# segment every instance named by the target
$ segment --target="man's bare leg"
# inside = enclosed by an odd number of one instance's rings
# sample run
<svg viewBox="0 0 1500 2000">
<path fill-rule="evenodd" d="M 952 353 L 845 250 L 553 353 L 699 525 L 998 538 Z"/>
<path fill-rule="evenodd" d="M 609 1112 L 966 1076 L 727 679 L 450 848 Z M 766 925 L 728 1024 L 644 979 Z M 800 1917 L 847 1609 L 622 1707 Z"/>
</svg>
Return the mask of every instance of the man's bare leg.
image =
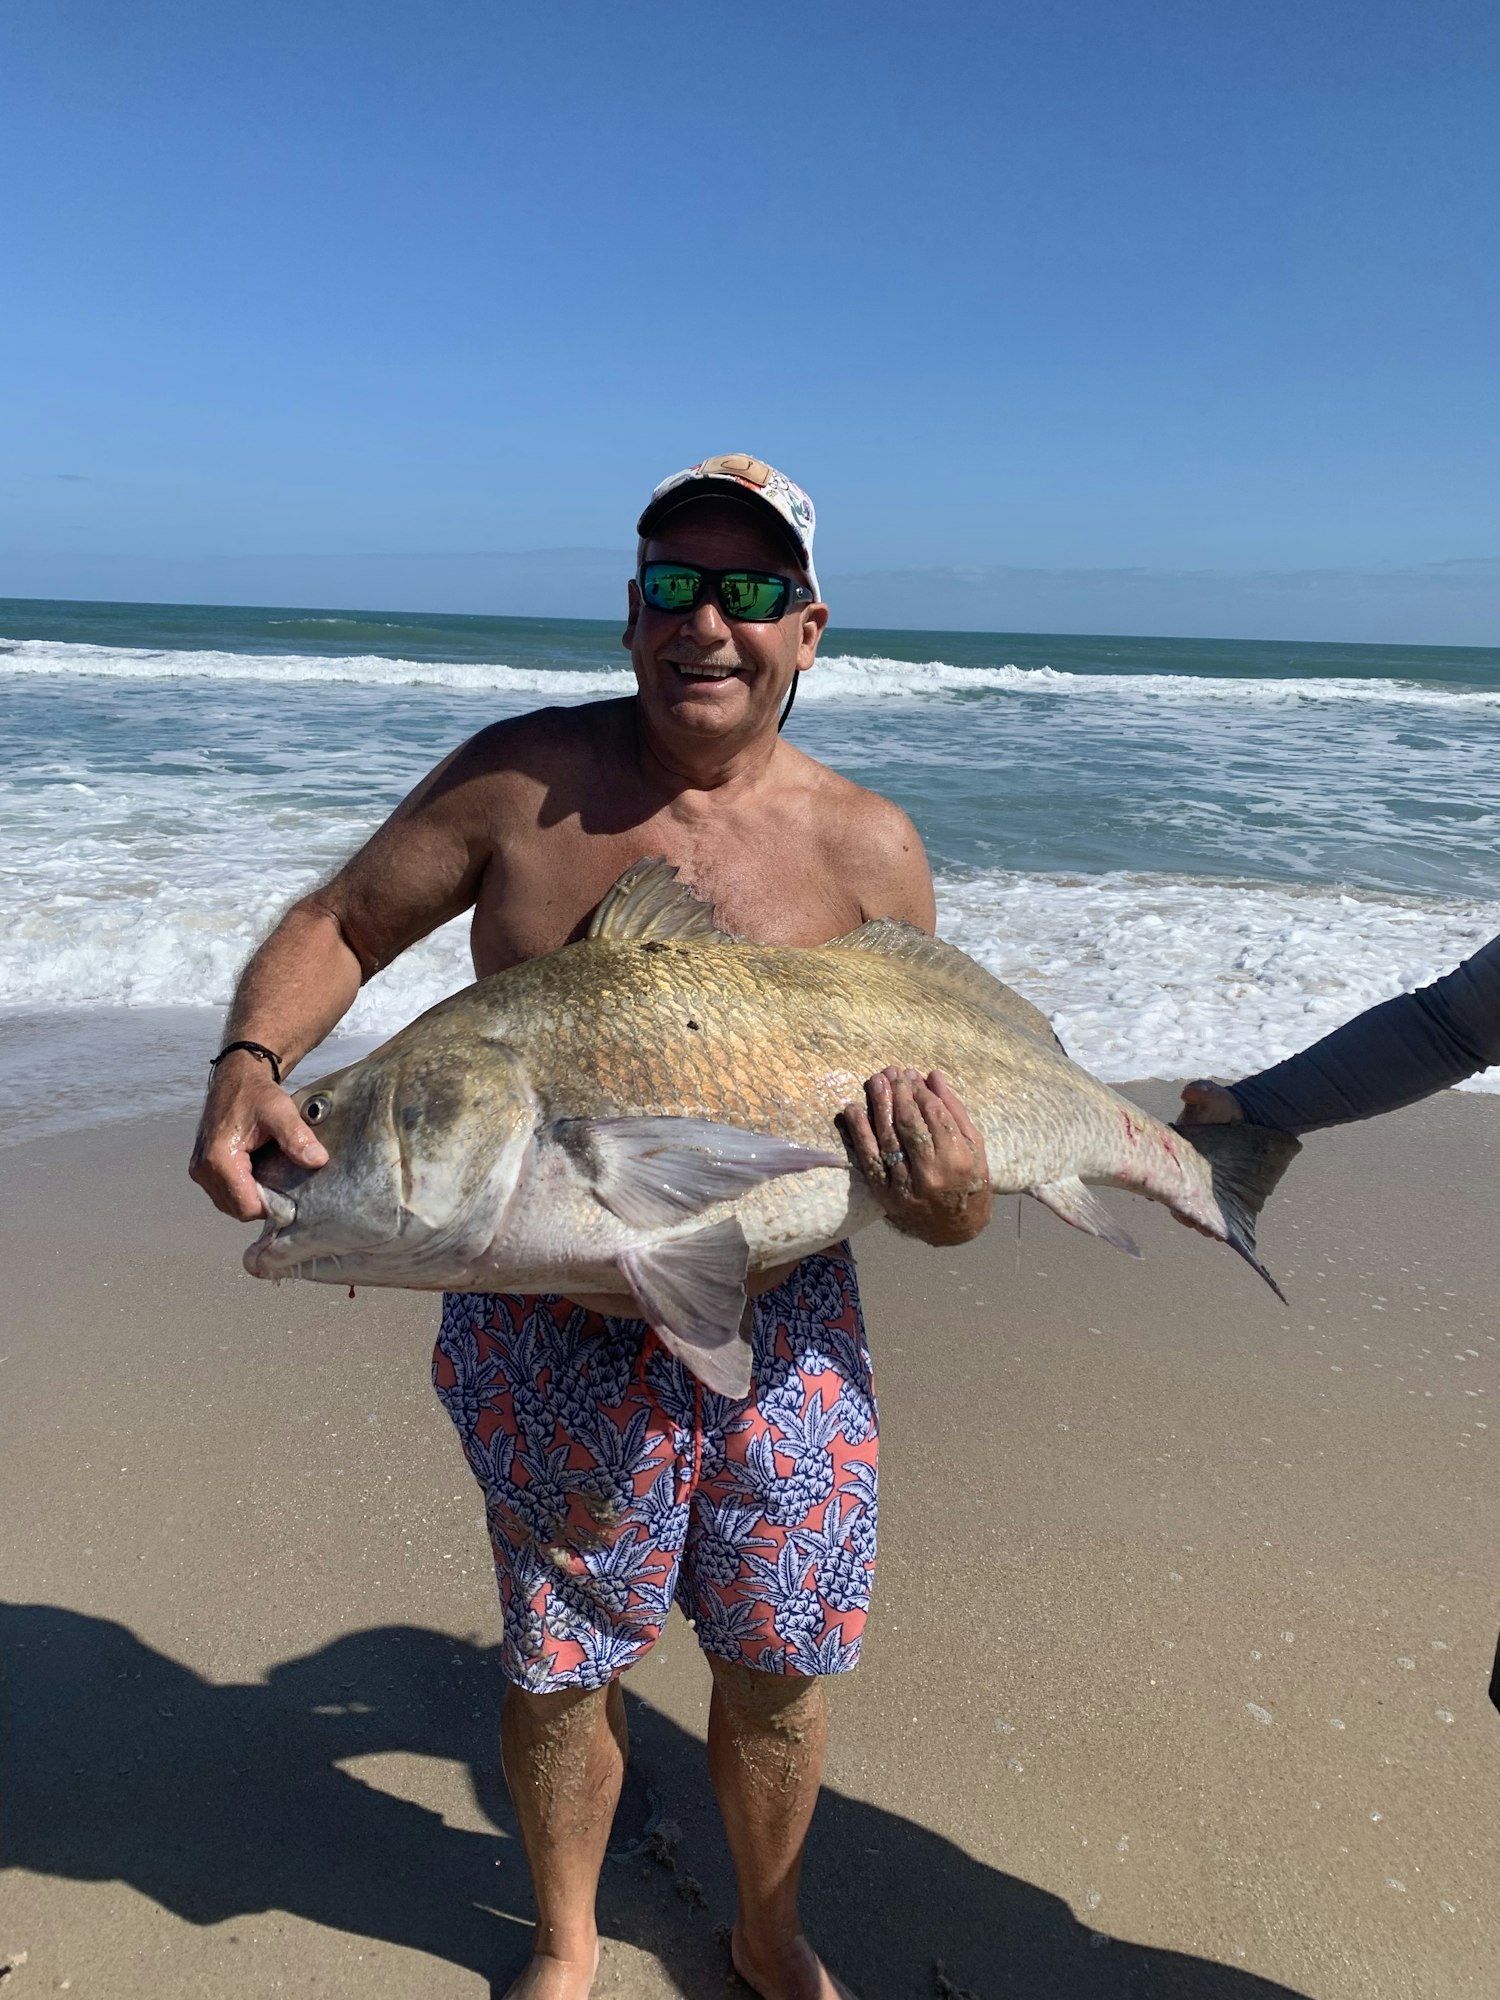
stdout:
<svg viewBox="0 0 1500 2000">
<path fill-rule="evenodd" d="M 737 1874 L 738 1908 L 731 1951 L 737 1972 L 765 2000 L 855 2000 L 848 1990 L 827 1972 L 802 1934 L 797 1902 L 803 1851 L 819 1790 L 826 1751 L 827 1719 L 823 1688 L 817 1679 L 758 1671 L 709 1655 L 714 1681 L 708 1732 L 709 1765 Z"/>
<path fill-rule="evenodd" d="M 600 1872 L 623 1779 L 627 1749 L 627 1723 L 620 1686 L 612 1681 L 606 1689 L 532 1694 L 512 1685 L 505 1698 L 501 1732 L 504 1767 L 531 1873 L 538 1915 L 530 1963 L 508 1990 L 505 2000 L 586 2000 L 599 1961 L 595 1905 Z"/>
</svg>

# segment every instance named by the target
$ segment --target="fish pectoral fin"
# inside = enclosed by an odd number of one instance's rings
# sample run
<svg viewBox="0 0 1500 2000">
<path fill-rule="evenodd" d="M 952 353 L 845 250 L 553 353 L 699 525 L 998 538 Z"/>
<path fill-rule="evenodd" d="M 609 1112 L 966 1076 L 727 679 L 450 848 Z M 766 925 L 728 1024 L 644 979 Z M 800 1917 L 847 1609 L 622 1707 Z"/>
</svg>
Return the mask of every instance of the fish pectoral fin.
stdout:
<svg viewBox="0 0 1500 2000">
<path fill-rule="evenodd" d="M 1077 1177 L 1070 1176 L 1029 1188 L 1025 1191 L 1069 1225 L 1099 1238 L 1138 1259 L 1142 1253 L 1134 1240 L 1115 1219 L 1107 1208 Z"/>
<path fill-rule="evenodd" d="M 748 1320 L 745 1284 L 749 1250 L 740 1224 L 731 1217 L 688 1235 L 623 1251 L 615 1261 L 641 1307 L 642 1315 L 666 1345 L 710 1390 L 737 1399 L 750 1394 L 751 1348 L 744 1325 Z"/>
<path fill-rule="evenodd" d="M 620 876 L 601 901 L 588 927 L 585 939 L 637 943 L 653 940 L 670 940 L 682 943 L 732 942 L 737 941 L 717 924 L 713 905 L 696 896 L 692 890 L 678 879 L 678 869 L 660 856 L 636 862 Z"/>
<path fill-rule="evenodd" d="M 738 1196 L 772 1178 L 822 1167 L 846 1167 L 845 1155 L 806 1148 L 768 1135 L 691 1118 L 625 1118 L 558 1121 L 549 1132 L 573 1157 L 603 1205 L 631 1227 L 658 1228 Z"/>
</svg>

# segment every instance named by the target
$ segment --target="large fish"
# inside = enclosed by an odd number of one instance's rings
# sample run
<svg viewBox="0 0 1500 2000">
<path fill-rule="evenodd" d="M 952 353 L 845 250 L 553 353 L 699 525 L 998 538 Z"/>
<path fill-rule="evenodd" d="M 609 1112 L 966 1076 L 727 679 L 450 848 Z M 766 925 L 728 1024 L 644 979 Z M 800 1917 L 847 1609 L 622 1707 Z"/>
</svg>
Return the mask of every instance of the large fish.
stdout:
<svg viewBox="0 0 1500 2000">
<path fill-rule="evenodd" d="M 734 1397 L 749 1393 L 746 1276 L 794 1261 L 877 1219 L 881 1211 L 847 1157 L 835 1118 L 871 1074 L 891 1064 L 945 1072 L 984 1135 L 994 1190 L 1029 1193 L 1069 1223 L 1134 1252 L 1134 1246 L 1085 1183 L 1113 1185 L 1148 1195 L 1255 1264 L 1254 1218 L 1298 1142 L 1242 1124 L 1194 1128 L 1192 1140 L 1130 1104 L 1068 1059 L 1041 1013 L 958 950 L 898 921 L 877 920 L 816 950 L 758 946 L 728 938 L 664 860 L 629 869 L 601 904 L 586 939 L 477 983 L 434 1006 L 363 1061 L 300 1088 L 294 1099 L 331 1157 L 311 1172 L 270 1146 L 253 1161 L 268 1220 L 244 1259 L 253 1275 L 415 1288 L 557 1293 L 617 1299 L 620 1315 L 645 1318 L 707 1385 Z"/>
</svg>

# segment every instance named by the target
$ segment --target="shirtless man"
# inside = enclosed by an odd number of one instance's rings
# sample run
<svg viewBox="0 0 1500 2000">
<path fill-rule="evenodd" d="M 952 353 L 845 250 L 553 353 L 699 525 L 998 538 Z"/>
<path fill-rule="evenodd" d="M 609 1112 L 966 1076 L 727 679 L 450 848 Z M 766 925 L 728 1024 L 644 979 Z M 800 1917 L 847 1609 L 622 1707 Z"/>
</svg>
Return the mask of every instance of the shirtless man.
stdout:
<svg viewBox="0 0 1500 2000">
<path fill-rule="evenodd" d="M 704 1392 L 638 1320 L 605 1319 L 577 1301 L 448 1295 L 433 1373 L 484 1492 L 504 1615 L 503 1757 L 539 1908 L 532 1955 L 507 2000 L 585 2000 L 598 1962 L 595 1891 L 624 1770 L 627 1731 L 618 1677 L 656 1638 L 674 1595 L 694 1622 L 714 1676 L 707 1751 L 738 1878 L 734 1964 L 763 2000 L 849 2000 L 803 1938 L 797 1903 L 801 1859 L 823 1769 L 827 1727 L 821 1679 L 856 1662 L 874 1564 L 875 1415 L 854 1271 L 845 1245 L 762 1280 L 754 1316 L 754 1390 L 745 1404 Z M 333 880 L 294 905 L 247 965 L 226 1026 L 226 1042 L 243 1043 L 216 1066 L 190 1171 L 222 1211 L 250 1221 L 262 1213 L 248 1156 L 269 1140 L 312 1167 L 328 1157 L 276 1080 L 335 1027 L 366 980 L 439 924 L 471 908 L 475 973 L 485 977 L 581 937 L 601 896 L 632 862 L 664 855 L 734 931 L 759 942 L 813 947 L 881 916 L 934 927 L 933 886 L 918 834 L 901 810 L 806 757 L 779 737 L 779 718 L 828 621 L 812 565 L 813 509 L 803 492 L 764 463 L 738 455 L 708 460 L 658 487 L 639 522 L 640 558 L 624 636 L 639 684 L 635 697 L 540 711 L 486 728 L 437 766 Z M 844 1122 L 855 1159 L 894 1225 L 933 1243 L 962 1243 L 985 1226 L 990 1204 L 982 1142 L 944 1080 L 891 1069 L 871 1079 Z"/>
</svg>

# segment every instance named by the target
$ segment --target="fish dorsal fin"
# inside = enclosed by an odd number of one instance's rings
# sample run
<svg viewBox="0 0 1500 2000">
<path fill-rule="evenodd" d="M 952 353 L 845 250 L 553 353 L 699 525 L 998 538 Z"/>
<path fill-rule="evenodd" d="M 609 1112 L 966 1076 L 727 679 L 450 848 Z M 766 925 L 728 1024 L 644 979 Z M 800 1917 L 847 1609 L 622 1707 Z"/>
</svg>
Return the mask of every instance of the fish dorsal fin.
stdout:
<svg viewBox="0 0 1500 2000">
<path fill-rule="evenodd" d="M 905 961 L 930 973 L 986 1014 L 1006 1026 L 1020 1029 L 1061 1050 L 1062 1046 L 1045 1014 L 959 949 L 900 919 L 883 918 L 868 921 L 856 930 L 831 941 L 826 949 L 870 953 Z"/>
<path fill-rule="evenodd" d="M 586 932 L 587 940 L 640 943 L 652 940 L 671 940 L 684 943 L 726 941 L 730 938 L 716 923 L 713 905 L 699 898 L 679 880 L 677 867 L 661 857 L 639 860 L 621 875 L 601 901 Z"/>
</svg>

